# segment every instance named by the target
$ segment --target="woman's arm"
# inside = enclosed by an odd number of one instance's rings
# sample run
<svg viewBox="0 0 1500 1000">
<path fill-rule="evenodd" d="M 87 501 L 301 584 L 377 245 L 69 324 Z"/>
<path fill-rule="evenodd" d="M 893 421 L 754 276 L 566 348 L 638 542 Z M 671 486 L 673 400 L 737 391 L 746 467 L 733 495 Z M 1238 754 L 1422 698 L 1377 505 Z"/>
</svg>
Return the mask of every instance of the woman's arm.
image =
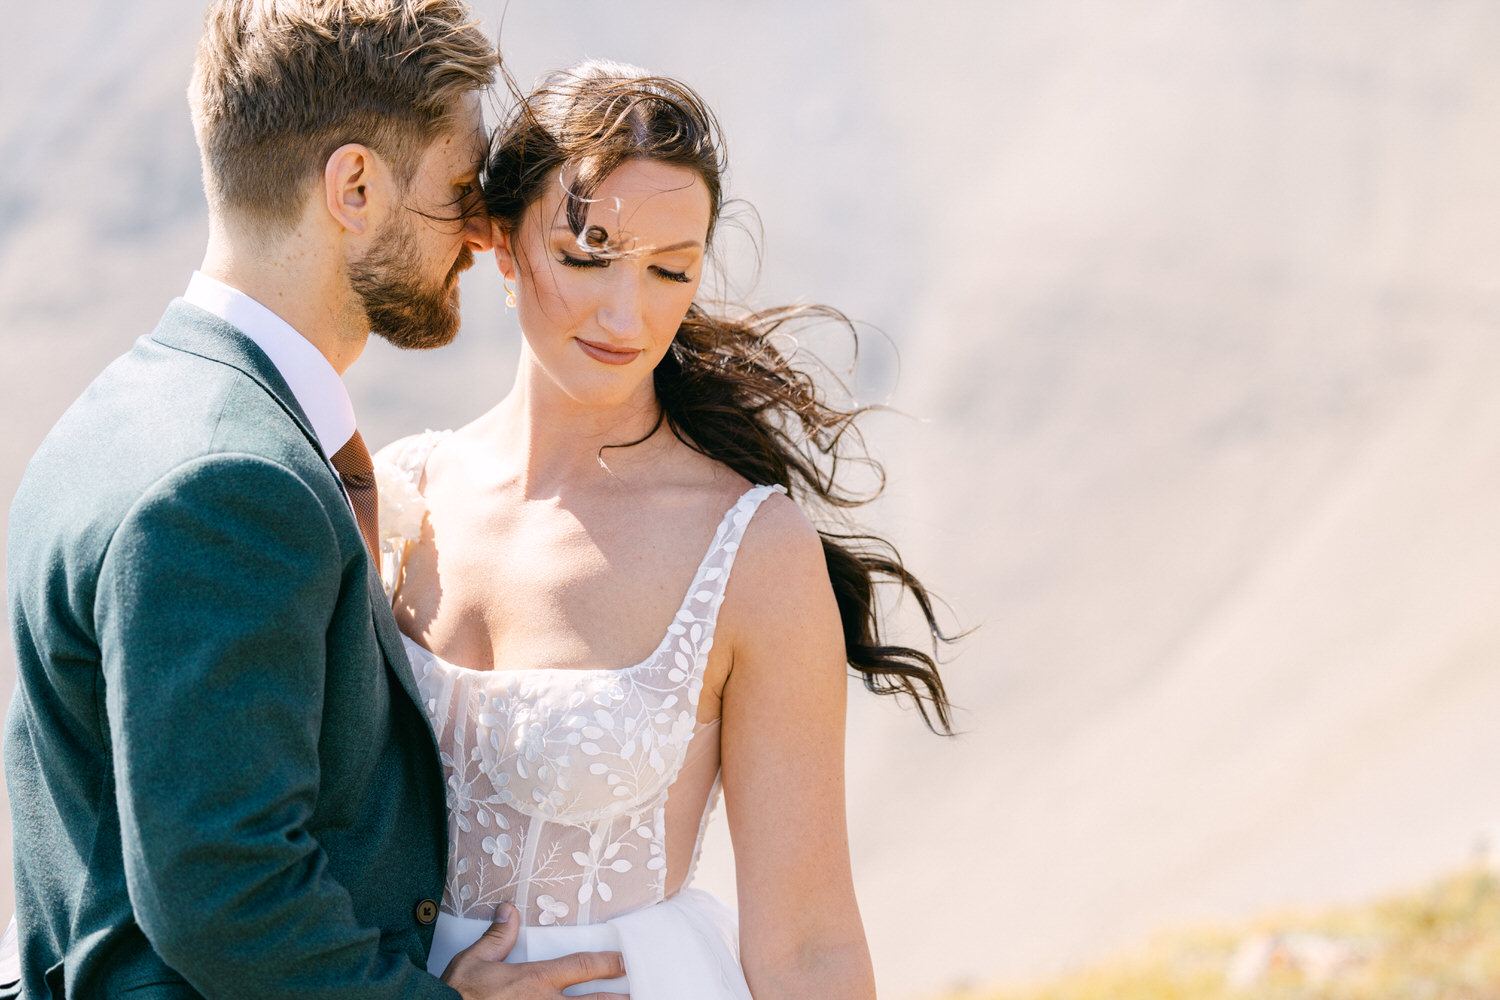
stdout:
<svg viewBox="0 0 1500 1000">
<path fill-rule="evenodd" d="M 723 608 L 718 638 L 730 646 L 729 674 L 723 689 L 722 762 L 726 807 L 736 859 L 742 963 L 755 1000 L 869 1000 L 875 996 L 873 972 L 853 888 L 845 814 L 844 765 L 846 668 L 840 621 L 818 534 L 794 503 L 778 495 L 767 499 L 745 533 Z"/>
</svg>

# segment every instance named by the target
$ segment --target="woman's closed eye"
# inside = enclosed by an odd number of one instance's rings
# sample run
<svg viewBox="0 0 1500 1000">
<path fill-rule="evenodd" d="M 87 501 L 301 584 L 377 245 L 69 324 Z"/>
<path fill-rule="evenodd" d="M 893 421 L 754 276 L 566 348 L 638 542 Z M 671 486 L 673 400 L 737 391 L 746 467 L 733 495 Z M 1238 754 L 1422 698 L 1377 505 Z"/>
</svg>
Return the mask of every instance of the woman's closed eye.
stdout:
<svg viewBox="0 0 1500 1000">
<path fill-rule="evenodd" d="M 609 266 L 610 260 L 598 257 L 577 257 L 564 252 L 560 254 L 559 262 L 565 266 L 578 269 L 593 268 L 603 268 Z M 665 280 L 680 283 L 688 283 L 693 279 L 684 271 L 676 271 L 660 266 L 656 266 L 651 269 Z"/>
</svg>

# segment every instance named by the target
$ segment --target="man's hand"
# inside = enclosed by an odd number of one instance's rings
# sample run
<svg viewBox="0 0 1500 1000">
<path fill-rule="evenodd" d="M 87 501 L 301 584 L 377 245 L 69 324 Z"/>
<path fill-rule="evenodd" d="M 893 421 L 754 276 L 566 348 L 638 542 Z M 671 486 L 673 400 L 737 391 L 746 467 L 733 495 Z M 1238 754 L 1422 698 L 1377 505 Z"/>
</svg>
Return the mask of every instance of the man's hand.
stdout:
<svg viewBox="0 0 1500 1000">
<path fill-rule="evenodd" d="M 472 945 L 455 955 L 442 975 L 441 979 L 461 994 L 465 1000 L 563 1000 L 563 989 L 579 983 L 624 976 L 622 955 L 615 952 L 582 952 L 546 961 L 510 964 L 504 962 L 519 937 L 519 917 L 512 904 L 502 903 L 495 923 Z M 581 996 L 581 1000 L 628 1000 L 627 994 L 591 993 Z"/>
</svg>

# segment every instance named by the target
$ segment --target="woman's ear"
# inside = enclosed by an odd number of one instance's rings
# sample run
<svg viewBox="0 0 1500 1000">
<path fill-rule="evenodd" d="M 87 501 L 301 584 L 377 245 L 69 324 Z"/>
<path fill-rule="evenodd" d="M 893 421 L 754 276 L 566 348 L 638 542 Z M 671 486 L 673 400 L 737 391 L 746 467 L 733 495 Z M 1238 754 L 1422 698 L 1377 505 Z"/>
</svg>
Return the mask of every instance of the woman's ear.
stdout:
<svg viewBox="0 0 1500 1000">
<path fill-rule="evenodd" d="M 491 220 L 492 228 L 493 248 L 498 267 L 503 277 L 508 281 L 516 281 L 517 271 L 514 243 L 515 239 L 514 234 L 509 231 L 498 222 Z"/>
<path fill-rule="evenodd" d="M 358 143 L 349 143 L 333 151 L 326 162 L 323 183 L 326 210 L 344 230 L 357 235 L 364 235 L 376 221 L 374 217 L 386 176 L 383 165 L 368 147 Z"/>
</svg>

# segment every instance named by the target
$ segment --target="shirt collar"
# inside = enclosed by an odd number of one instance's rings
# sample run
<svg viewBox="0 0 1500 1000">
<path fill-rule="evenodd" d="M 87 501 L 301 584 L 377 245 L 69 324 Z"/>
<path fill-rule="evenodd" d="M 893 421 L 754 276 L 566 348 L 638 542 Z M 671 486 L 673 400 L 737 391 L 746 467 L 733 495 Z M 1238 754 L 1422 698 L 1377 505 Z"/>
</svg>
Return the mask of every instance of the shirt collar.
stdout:
<svg viewBox="0 0 1500 1000">
<path fill-rule="evenodd" d="M 265 353 L 287 384 L 309 421 L 326 456 L 334 454 L 353 436 L 356 424 L 352 403 L 339 373 L 316 347 L 274 312 L 244 293 L 196 270 L 183 297 L 186 301 L 219 317 L 241 331 Z"/>
</svg>

